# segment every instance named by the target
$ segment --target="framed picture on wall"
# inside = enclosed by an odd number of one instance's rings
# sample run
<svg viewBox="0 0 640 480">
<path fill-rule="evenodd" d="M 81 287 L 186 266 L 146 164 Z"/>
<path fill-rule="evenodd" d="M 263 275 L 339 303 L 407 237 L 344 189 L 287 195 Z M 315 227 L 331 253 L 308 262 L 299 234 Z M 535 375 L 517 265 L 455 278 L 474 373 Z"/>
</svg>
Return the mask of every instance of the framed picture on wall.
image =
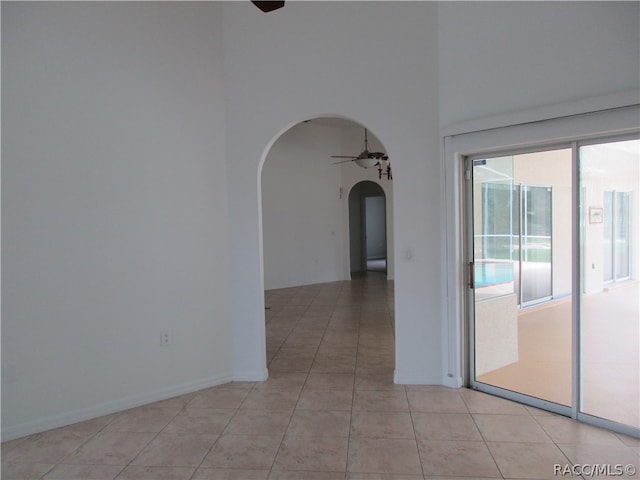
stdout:
<svg viewBox="0 0 640 480">
<path fill-rule="evenodd" d="M 592 224 L 598 224 L 603 223 L 603 208 L 601 207 L 589 207 L 589 223 Z"/>
</svg>

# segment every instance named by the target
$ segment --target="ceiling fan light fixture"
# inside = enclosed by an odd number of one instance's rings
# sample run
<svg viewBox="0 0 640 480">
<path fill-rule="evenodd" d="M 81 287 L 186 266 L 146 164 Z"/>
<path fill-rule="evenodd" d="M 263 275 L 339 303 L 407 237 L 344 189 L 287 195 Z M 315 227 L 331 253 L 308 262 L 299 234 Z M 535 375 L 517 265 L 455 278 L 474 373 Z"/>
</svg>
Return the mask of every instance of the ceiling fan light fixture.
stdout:
<svg viewBox="0 0 640 480">
<path fill-rule="evenodd" d="M 354 160 L 356 161 L 354 162 L 359 166 L 366 169 L 374 166 L 378 164 L 379 160 L 375 158 L 362 158 Z"/>
</svg>

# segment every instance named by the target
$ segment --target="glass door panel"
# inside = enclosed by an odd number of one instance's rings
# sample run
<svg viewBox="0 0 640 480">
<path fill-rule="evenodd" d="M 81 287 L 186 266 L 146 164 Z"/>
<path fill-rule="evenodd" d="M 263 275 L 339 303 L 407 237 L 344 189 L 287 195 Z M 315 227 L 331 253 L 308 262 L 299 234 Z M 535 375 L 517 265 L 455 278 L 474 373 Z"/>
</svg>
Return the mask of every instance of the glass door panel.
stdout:
<svg viewBox="0 0 640 480">
<path fill-rule="evenodd" d="M 580 366 L 581 400 L 579 406 L 580 412 L 640 429 L 640 324 L 639 305 L 640 291 L 638 277 L 640 261 L 638 220 L 640 216 L 639 194 L 640 176 L 640 140 L 631 140 L 584 146 L 579 149 L 581 184 L 585 193 L 581 207 L 582 221 L 581 243 L 582 263 L 582 302 L 580 320 Z"/>
<path fill-rule="evenodd" d="M 603 261 L 602 265 L 603 271 L 603 281 L 608 282 L 612 282 L 614 279 L 614 260 L 613 235 L 614 231 L 613 222 L 613 212 L 614 192 L 610 191 L 604 191 L 603 216 L 602 220 L 603 222 Z M 595 223 L 593 218 L 589 218 L 591 223 Z M 597 206 L 595 208 L 594 212 L 597 212 Z"/>
<path fill-rule="evenodd" d="M 571 405 L 572 392 L 571 279 L 571 149 L 564 149 L 528 154 L 476 159 L 472 162 L 474 309 L 474 383 L 478 388 L 487 385 L 567 406 Z"/>
<path fill-rule="evenodd" d="M 616 192 L 615 199 L 615 211 L 613 220 L 614 228 L 614 242 L 615 279 L 620 280 L 628 279 L 630 275 L 630 218 L 629 214 L 630 192 Z"/>
<path fill-rule="evenodd" d="M 524 305 L 550 299 L 552 295 L 552 246 L 551 242 L 552 226 L 552 187 L 545 187 L 522 185 L 521 190 L 521 213 L 523 229 L 521 237 L 522 246 L 521 255 L 522 286 L 521 301 Z"/>
</svg>

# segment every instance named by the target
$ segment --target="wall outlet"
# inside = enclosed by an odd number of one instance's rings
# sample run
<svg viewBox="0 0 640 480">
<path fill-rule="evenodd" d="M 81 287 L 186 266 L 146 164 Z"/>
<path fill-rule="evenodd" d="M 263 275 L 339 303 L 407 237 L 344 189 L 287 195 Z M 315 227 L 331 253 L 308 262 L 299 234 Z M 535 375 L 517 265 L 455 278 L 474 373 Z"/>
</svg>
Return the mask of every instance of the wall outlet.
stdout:
<svg viewBox="0 0 640 480">
<path fill-rule="evenodd" d="M 161 331 L 160 334 L 160 346 L 168 346 L 170 343 L 169 331 Z"/>
</svg>

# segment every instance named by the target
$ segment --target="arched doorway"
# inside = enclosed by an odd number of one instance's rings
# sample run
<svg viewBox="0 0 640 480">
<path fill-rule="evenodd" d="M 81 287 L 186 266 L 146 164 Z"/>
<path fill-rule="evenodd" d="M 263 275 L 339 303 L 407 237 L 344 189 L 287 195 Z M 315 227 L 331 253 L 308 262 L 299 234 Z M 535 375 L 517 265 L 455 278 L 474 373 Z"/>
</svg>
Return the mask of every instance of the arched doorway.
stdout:
<svg viewBox="0 0 640 480">
<path fill-rule="evenodd" d="M 365 168 L 344 158 L 361 153 L 365 127 L 348 119 L 322 118 L 299 123 L 282 133 L 273 143 L 265 157 L 260 174 L 262 249 L 265 301 L 265 339 L 267 367 L 270 376 L 285 374 L 307 374 L 310 379 L 315 375 L 380 375 L 392 384 L 395 358 L 393 283 L 387 279 L 391 246 L 392 217 L 387 218 L 391 200 L 391 178 L 380 179 L 378 168 Z M 350 221 L 349 206 L 351 198 L 364 202 L 362 227 L 371 242 L 361 247 L 365 258 L 369 257 L 371 270 L 382 263 L 381 273 L 352 281 L 350 265 Z M 380 141 L 369 131 L 368 144 L 370 152 L 386 152 Z"/>
<path fill-rule="evenodd" d="M 365 180 L 355 185 L 349 193 L 349 238 L 350 264 L 351 276 L 360 275 L 369 272 L 387 273 L 387 232 L 386 195 L 381 186 L 369 180 Z"/>
<path fill-rule="evenodd" d="M 356 155 L 362 151 L 365 127 L 353 121 L 341 118 L 317 118 L 298 123 L 282 133 L 273 143 L 265 157 L 260 175 L 263 277 L 265 290 L 350 279 L 352 271 L 378 270 L 393 279 L 393 257 L 392 180 L 379 172 L 379 167 L 363 168 L 353 161 L 343 159 L 348 155 Z M 381 215 L 372 216 L 363 226 L 372 230 L 368 245 L 363 245 L 361 249 L 369 258 L 369 266 L 355 267 L 350 259 L 353 255 L 349 239 L 355 235 L 350 230 L 351 217 L 349 195 L 358 183 L 356 190 L 365 203 L 364 212 L 368 214 L 378 211 Z M 371 152 L 387 152 L 381 142 L 369 130 L 368 135 L 368 147 Z"/>
</svg>

